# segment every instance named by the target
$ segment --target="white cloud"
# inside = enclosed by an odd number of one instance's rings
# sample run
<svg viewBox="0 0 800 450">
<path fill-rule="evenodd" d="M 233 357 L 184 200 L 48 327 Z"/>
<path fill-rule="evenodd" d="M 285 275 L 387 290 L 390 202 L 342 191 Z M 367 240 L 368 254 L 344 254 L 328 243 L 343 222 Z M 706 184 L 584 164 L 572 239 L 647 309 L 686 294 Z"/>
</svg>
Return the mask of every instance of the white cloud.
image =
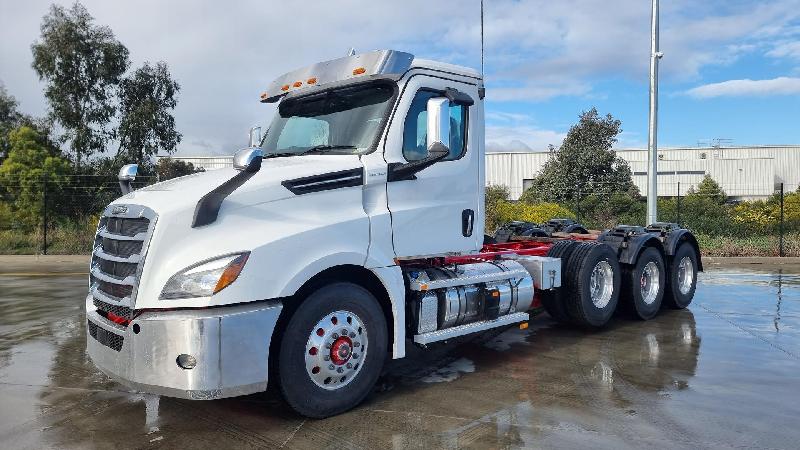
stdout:
<svg viewBox="0 0 800 450">
<path fill-rule="evenodd" d="M 800 40 L 795 41 L 786 41 L 780 42 L 774 46 L 771 50 L 766 53 L 768 56 L 776 58 L 790 58 L 800 60 Z"/>
<path fill-rule="evenodd" d="M 560 146 L 566 134 L 552 130 L 544 129 L 536 125 L 532 117 L 524 114 L 500 112 L 491 112 L 486 114 L 487 124 L 485 129 L 486 137 L 486 152 L 513 152 L 546 151 L 549 145 Z"/>
<path fill-rule="evenodd" d="M 275 77 L 291 69 L 342 55 L 352 46 L 361 51 L 383 48 L 411 51 L 423 57 L 479 67 L 479 2 L 411 0 L 400 2 L 378 2 L 363 0 L 315 2 L 313 8 L 298 8 L 291 2 L 264 1 L 212 2 L 143 0 L 138 2 L 110 2 L 99 0 L 82 0 L 98 23 L 110 26 L 121 41 L 128 46 L 135 66 L 146 60 L 165 60 L 182 88 L 175 114 L 177 127 L 184 135 L 180 153 L 230 153 L 246 142 L 246 129 L 255 124 L 265 125 L 273 109 L 257 102 L 258 93 Z M 622 77 L 647 82 L 649 43 L 649 2 L 638 0 L 600 2 L 596 0 L 544 1 L 494 0 L 486 3 L 486 39 L 487 99 L 501 101 L 541 101 L 562 96 L 599 97 L 597 82 Z M 787 40 L 787 31 L 800 16 L 798 0 L 744 3 L 725 1 L 674 0 L 662 3 L 662 79 L 696 79 L 700 70 L 710 64 L 728 64 L 744 54 L 773 46 L 777 40 Z M 73 0 L 29 0 L 25 2 L 3 2 L 0 11 L 0 78 L 25 112 L 40 115 L 46 111 L 41 85 L 31 68 L 30 44 L 38 38 L 40 21 L 52 1 L 69 6 Z M 509 144 L 516 139 L 537 150 L 560 143 L 559 132 L 541 129 L 527 122 L 493 127 L 498 142 Z M 789 47 L 774 47 L 770 57 L 793 57 Z"/>
<path fill-rule="evenodd" d="M 687 94 L 696 98 L 710 98 L 728 96 L 759 96 L 782 95 L 795 95 L 800 94 L 800 78 L 786 77 L 777 77 L 779 78 L 760 80 L 743 79 L 737 80 L 730 80 L 722 82 L 703 85 L 688 90 Z"/>
</svg>

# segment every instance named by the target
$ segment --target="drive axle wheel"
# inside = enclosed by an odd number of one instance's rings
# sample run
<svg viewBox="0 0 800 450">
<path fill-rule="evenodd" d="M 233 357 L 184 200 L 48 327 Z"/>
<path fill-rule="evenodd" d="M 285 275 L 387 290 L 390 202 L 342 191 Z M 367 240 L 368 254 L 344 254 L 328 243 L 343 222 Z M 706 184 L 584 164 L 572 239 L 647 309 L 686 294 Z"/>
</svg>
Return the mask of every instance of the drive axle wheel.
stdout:
<svg viewBox="0 0 800 450">
<path fill-rule="evenodd" d="M 687 307 L 692 301 L 696 289 L 698 265 L 698 256 L 693 246 L 688 242 L 683 242 L 679 246 L 672 258 L 671 264 L 665 297 L 665 303 L 669 306 L 676 309 L 682 309 Z"/>
<path fill-rule="evenodd" d="M 386 355 L 387 339 L 386 322 L 380 306 L 372 294 L 360 286 L 349 283 L 335 283 L 323 287 L 312 294 L 298 307 L 288 322 L 280 347 L 277 369 L 281 393 L 289 405 L 301 415 L 316 418 L 323 418 L 343 412 L 357 405 L 369 394 L 379 375 Z"/>
<path fill-rule="evenodd" d="M 592 327 L 603 327 L 612 316 L 617 306 L 621 283 L 621 270 L 616 254 L 608 245 L 595 242 L 585 242 L 577 245 L 568 261 L 566 273 L 562 274 L 566 279 L 564 294 L 569 315 L 576 324 Z"/>
<path fill-rule="evenodd" d="M 656 248 L 648 247 L 640 253 L 634 266 L 628 266 L 624 274 L 622 295 L 624 307 L 635 316 L 643 320 L 652 319 L 658 312 L 661 306 L 665 288 L 665 266 L 661 254 Z"/>
</svg>

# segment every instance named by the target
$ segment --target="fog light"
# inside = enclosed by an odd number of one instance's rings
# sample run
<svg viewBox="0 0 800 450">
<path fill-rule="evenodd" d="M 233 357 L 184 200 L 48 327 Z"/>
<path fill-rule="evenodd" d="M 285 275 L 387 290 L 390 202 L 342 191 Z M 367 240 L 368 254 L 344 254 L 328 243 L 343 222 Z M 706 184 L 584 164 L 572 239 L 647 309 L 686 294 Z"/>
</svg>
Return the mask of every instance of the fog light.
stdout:
<svg viewBox="0 0 800 450">
<path fill-rule="evenodd" d="M 197 364 L 196 360 L 193 356 L 186 354 L 182 354 L 177 357 L 176 361 L 178 366 L 184 369 L 193 369 Z"/>
</svg>

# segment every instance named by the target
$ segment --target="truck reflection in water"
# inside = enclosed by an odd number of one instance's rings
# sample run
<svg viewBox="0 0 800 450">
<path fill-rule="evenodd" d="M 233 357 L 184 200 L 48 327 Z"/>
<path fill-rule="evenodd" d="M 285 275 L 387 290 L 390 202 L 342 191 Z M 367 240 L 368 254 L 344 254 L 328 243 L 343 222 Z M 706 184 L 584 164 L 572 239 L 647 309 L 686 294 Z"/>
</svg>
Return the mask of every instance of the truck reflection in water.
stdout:
<svg viewBox="0 0 800 450">
<path fill-rule="evenodd" d="M 697 334 L 693 312 L 687 310 L 665 311 L 655 320 L 644 322 L 617 320 L 604 333 L 587 333 L 581 330 L 555 325 L 545 317 L 533 320 L 528 330 L 511 329 L 494 336 L 482 336 L 460 345 L 452 345 L 449 354 L 443 355 L 435 350 L 410 357 L 409 365 L 392 370 L 384 381 L 408 387 L 433 379 L 442 381 L 441 385 L 425 387 L 440 392 L 426 392 L 426 397 L 436 397 L 437 410 L 451 411 L 453 418 L 481 416 L 421 441 L 418 437 L 402 434 L 392 435 L 393 448 L 459 448 L 478 445 L 531 448 L 541 445 L 541 430 L 570 426 L 563 421 L 565 411 L 576 419 L 594 421 L 601 427 L 604 420 L 598 413 L 626 416 L 639 414 L 638 408 L 644 403 L 649 417 L 661 423 L 671 420 L 667 414 L 659 411 L 659 401 L 670 396 L 671 391 L 686 389 L 697 368 L 701 339 Z M 475 386 L 464 374 L 474 370 L 485 375 Z M 409 416 L 422 424 L 427 420 L 424 414 Z M 463 370 L 474 361 L 473 370 Z M 458 383 L 449 383 L 461 377 Z"/>
</svg>

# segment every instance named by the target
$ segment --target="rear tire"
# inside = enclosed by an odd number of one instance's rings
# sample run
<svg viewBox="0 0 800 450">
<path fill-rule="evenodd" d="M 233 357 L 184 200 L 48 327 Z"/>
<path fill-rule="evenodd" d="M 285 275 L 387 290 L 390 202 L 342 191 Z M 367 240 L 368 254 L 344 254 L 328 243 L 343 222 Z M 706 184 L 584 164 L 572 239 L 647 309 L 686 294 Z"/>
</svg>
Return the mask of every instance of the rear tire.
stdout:
<svg viewBox="0 0 800 450">
<path fill-rule="evenodd" d="M 621 297 L 626 309 L 634 316 L 642 320 L 649 320 L 656 316 L 660 308 L 664 296 L 666 277 L 665 265 L 660 252 L 656 248 L 647 247 L 638 255 L 636 264 L 624 270 Z"/>
<path fill-rule="evenodd" d="M 289 405 L 301 415 L 313 418 L 323 418 L 344 412 L 359 404 L 371 391 L 381 371 L 387 353 L 387 326 L 382 310 L 374 296 L 363 287 L 350 283 L 341 282 L 324 286 L 313 293 L 300 305 L 289 320 L 280 345 L 277 370 L 281 394 Z"/>
<path fill-rule="evenodd" d="M 696 289 L 698 262 L 698 255 L 693 246 L 688 242 L 683 242 L 679 246 L 672 258 L 670 270 L 668 275 L 669 279 L 666 285 L 667 289 L 665 294 L 664 303 L 668 306 L 675 309 L 684 309 L 691 303 Z"/>
<path fill-rule="evenodd" d="M 566 308 L 564 294 L 565 287 L 554 289 L 541 291 L 541 298 L 544 308 L 551 317 L 558 322 L 563 323 L 572 322 Z M 577 245 L 576 241 L 565 240 L 559 241 L 552 245 L 548 252 L 547 257 L 561 258 L 561 269 L 562 277 L 565 272 L 568 260 Z"/>
<path fill-rule="evenodd" d="M 608 245 L 595 242 L 585 242 L 577 245 L 568 261 L 566 272 L 561 275 L 566 278 L 566 304 L 568 313 L 575 324 L 591 327 L 603 327 L 614 314 L 618 302 L 621 283 L 621 269 L 615 252 Z"/>
</svg>

